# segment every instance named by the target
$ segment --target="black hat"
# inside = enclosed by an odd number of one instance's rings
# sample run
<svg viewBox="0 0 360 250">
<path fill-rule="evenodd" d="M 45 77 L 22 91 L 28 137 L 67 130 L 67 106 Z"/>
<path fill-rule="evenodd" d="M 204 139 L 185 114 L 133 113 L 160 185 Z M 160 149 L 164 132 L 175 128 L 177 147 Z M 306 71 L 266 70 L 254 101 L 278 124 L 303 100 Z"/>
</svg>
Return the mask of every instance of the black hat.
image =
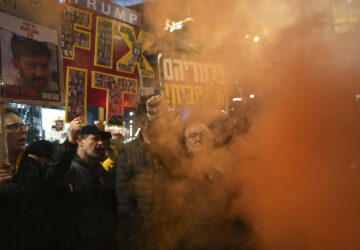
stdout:
<svg viewBox="0 0 360 250">
<path fill-rule="evenodd" d="M 99 135 L 104 139 L 106 140 L 111 139 L 112 136 L 111 133 L 102 131 L 95 125 L 88 125 L 83 127 L 82 127 L 81 131 L 81 135 L 87 135 L 91 134 L 95 135 Z"/>
</svg>

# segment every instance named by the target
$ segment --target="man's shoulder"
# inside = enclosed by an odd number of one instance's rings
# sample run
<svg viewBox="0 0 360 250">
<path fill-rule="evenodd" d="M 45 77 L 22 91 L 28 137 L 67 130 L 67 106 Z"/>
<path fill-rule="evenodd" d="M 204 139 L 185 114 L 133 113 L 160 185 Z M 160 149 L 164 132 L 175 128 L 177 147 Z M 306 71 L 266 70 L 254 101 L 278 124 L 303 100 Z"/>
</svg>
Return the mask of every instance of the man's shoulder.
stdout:
<svg viewBox="0 0 360 250">
<path fill-rule="evenodd" d="M 77 144 L 75 143 L 71 143 L 67 137 L 66 139 L 63 143 L 59 144 L 59 149 L 68 150 L 70 150 L 76 152 L 77 146 Z"/>
<path fill-rule="evenodd" d="M 86 168 L 87 164 L 87 162 L 79 157 L 77 154 L 72 160 L 71 164 L 70 165 L 70 170 L 78 170 Z"/>
</svg>

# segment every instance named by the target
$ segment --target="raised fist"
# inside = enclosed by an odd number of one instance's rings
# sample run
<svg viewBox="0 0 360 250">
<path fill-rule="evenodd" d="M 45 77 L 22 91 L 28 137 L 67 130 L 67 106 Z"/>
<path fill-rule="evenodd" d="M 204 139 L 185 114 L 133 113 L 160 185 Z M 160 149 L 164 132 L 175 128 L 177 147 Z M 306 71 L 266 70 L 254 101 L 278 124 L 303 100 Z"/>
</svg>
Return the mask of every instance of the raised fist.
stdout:
<svg viewBox="0 0 360 250">
<path fill-rule="evenodd" d="M 147 115 L 150 121 L 152 121 L 156 119 L 156 118 L 160 116 L 164 113 L 168 111 L 168 106 L 165 97 L 161 96 L 162 95 L 158 95 L 152 97 L 147 100 L 146 105 Z"/>
<path fill-rule="evenodd" d="M 69 141 L 72 143 L 76 143 L 77 140 L 80 134 L 82 121 L 82 117 L 80 116 L 75 118 L 70 122 L 70 126 Z"/>
</svg>

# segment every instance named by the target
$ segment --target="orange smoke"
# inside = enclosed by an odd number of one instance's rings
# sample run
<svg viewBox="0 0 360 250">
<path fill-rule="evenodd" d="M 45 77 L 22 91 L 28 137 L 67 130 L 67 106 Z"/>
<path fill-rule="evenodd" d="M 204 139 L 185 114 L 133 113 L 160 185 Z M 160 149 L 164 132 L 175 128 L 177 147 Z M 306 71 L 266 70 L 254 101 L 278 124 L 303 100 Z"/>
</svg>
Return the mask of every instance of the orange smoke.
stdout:
<svg viewBox="0 0 360 250">
<path fill-rule="evenodd" d="M 330 6 L 327 1 L 298 1 L 290 3 L 285 1 L 183 1 L 159 1 L 147 9 L 145 16 L 156 29 L 157 39 L 169 41 L 169 36 L 164 29 L 165 18 L 181 19 L 188 11 L 196 20 L 186 31 L 187 39 L 198 46 L 199 58 L 219 61 L 228 67 L 228 80 L 237 79 L 243 88 L 255 90 L 262 106 L 252 121 L 252 126 L 243 143 L 231 145 L 230 150 L 215 149 L 213 157 L 205 156 L 201 162 L 195 162 L 185 170 L 190 184 L 197 185 L 195 173 L 215 163 L 226 167 L 223 181 L 213 188 L 214 205 L 230 203 L 229 207 L 224 206 L 221 214 L 206 203 L 196 204 L 199 209 L 208 209 L 221 218 L 244 218 L 250 225 L 258 241 L 257 247 L 261 249 L 360 249 L 360 218 L 358 220 L 360 180 L 360 113 L 356 106 L 355 95 L 359 93 L 360 75 L 357 68 L 359 64 L 359 35 L 357 29 L 340 35 L 334 32 L 334 9 L 345 10 L 342 5 L 351 3 L 334 3 Z M 189 186 L 175 186 L 177 199 L 183 208 Z M 258 43 L 248 40 L 247 36 L 259 35 Z M 190 210 L 177 208 L 176 212 L 168 210 L 169 215 Z M 227 197 L 228 192 L 236 194 L 234 200 Z M 353 3 L 353 14 L 360 9 Z M 210 110 L 202 109 L 204 118 Z M 236 163 L 232 162 L 234 156 Z"/>
<path fill-rule="evenodd" d="M 357 193 L 360 187 L 360 139 L 360 117 L 354 100 L 360 78 L 354 67 L 360 63 L 355 55 L 359 53 L 355 45 L 358 38 L 355 34 L 350 37 L 355 40 L 350 42 L 339 35 L 329 34 L 323 31 L 324 27 L 320 20 L 325 16 L 316 16 L 300 20 L 281 33 L 278 40 L 265 48 L 265 53 L 279 68 L 268 68 L 265 73 L 260 72 L 258 85 L 267 84 L 275 87 L 264 92 L 263 112 L 254 120 L 252 129 L 245 139 L 246 143 L 239 160 L 254 154 L 255 159 L 243 163 L 238 170 L 244 181 L 243 197 L 234 203 L 232 211 L 236 214 L 239 208 L 245 208 L 249 214 L 254 231 L 258 235 L 266 249 L 360 249 L 360 243 L 358 236 L 360 225 L 357 212 L 360 208 L 360 200 Z M 310 24 L 317 24 L 313 30 Z"/>
</svg>

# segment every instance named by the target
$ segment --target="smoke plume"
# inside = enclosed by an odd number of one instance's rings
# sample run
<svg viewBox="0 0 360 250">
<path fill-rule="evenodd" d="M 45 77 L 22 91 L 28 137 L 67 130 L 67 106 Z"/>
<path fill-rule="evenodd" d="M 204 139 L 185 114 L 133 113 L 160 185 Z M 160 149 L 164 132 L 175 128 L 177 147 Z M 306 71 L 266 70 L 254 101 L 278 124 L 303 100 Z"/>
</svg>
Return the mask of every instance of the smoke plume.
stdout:
<svg viewBox="0 0 360 250">
<path fill-rule="evenodd" d="M 285 1 L 281 0 L 243 1 L 175 1 L 167 0 L 148 4 L 144 18 L 154 27 L 158 44 L 170 44 L 176 41 L 176 35 L 164 30 L 165 19 L 181 20 L 188 16 L 195 18 L 185 31 L 187 42 L 193 45 L 191 51 L 201 59 L 219 62 L 226 67 L 228 84 L 237 80 L 242 89 L 254 92 L 257 105 L 256 113 L 247 112 L 252 126 L 242 139 L 223 147 L 214 148 L 211 153 L 190 159 L 182 160 L 176 176 L 184 177 L 162 182 L 163 199 L 158 202 L 160 211 L 154 219 L 159 227 L 153 241 L 159 242 L 159 249 L 173 248 L 182 237 L 199 234 L 197 238 L 224 246 L 225 241 L 236 247 L 266 249 L 360 249 L 360 222 L 358 214 L 360 203 L 358 192 L 360 188 L 360 115 L 355 96 L 360 92 L 359 79 L 359 34 L 356 24 L 344 32 L 335 29 L 337 18 L 347 18 L 358 15 L 359 9 L 357 1 Z M 198 112 L 197 119 L 209 120 L 212 113 L 205 105 Z M 244 233 L 239 226 L 228 226 L 238 220 L 242 221 L 250 233 Z M 211 220 L 206 229 L 202 228 L 201 217 Z M 208 177 L 209 182 L 204 181 L 203 175 Z M 231 93 L 236 96 L 235 88 Z M 170 139 L 165 143 L 172 144 Z"/>
</svg>

